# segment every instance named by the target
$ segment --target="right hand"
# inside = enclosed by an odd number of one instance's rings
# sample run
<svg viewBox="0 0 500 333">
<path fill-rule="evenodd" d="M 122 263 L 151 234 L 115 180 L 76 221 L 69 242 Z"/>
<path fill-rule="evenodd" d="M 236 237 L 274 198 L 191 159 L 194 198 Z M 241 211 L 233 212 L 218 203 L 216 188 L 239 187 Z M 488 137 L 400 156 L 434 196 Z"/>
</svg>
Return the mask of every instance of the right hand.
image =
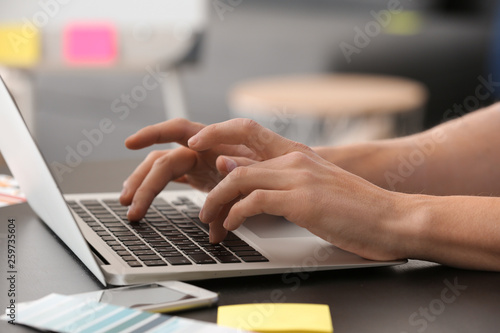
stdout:
<svg viewBox="0 0 500 333">
<path fill-rule="evenodd" d="M 153 151 L 147 157 L 124 182 L 120 200 L 121 204 L 129 206 L 128 219 L 132 221 L 139 220 L 144 217 L 150 205 L 154 199 L 165 187 L 170 181 L 174 181 L 186 183 L 197 189 L 208 192 L 213 188 L 233 169 L 237 166 L 253 164 L 261 159 L 245 146 L 226 145 L 222 144 L 202 152 L 197 152 L 187 147 L 187 141 L 206 126 L 183 119 L 174 119 L 165 122 L 145 127 L 130 137 L 124 142 L 128 149 L 140 149 L 156 144 L 176 142 L 182 146 L 173 150 Z"/>
</svg>

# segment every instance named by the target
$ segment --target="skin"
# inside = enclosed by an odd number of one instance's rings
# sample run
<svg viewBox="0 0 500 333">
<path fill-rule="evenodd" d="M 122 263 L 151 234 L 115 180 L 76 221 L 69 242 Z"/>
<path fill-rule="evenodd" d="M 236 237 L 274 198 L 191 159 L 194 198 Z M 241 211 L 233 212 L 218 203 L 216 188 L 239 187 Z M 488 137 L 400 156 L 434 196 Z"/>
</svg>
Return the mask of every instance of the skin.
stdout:
<svg viewBox="0 0 500 333">
<path fill-rule="evenodd" d="M 155 196 L 171 181 L 182 181 L 210 193 L 200 214 L 201 221 L 210 224 L 210 240 L 215 243 L 223 240 L 227 231 L 237 229 L 248 217 L 262 213 L 281 216 L 339 247 L 369 259 L 382 260 L 409 258 L 428 260 L 463 268 L 500 271 L 500 197 L 500 167 L 500 149 L 500 103 L 410 137 L 347 146 L 311 148 L 284 138 L 248 119 L 236 119 L 208 126 L 178 119 L 147 127 L 127 139 L 126 146 L 132 149 L 139 149 L 156 143 L 177 142 L 184 146 L 173 151 L 152 152 L 125 182 L 121 200 L 123 205 L 130 205 L 129 220 L 141 219 Z"/>
</svg>

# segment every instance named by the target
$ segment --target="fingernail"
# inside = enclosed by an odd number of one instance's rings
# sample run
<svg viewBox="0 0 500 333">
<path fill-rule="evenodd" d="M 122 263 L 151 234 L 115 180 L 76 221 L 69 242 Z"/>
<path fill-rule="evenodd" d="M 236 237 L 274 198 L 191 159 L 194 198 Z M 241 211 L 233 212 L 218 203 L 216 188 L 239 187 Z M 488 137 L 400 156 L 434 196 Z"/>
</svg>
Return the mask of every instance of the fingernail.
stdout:
<svg viewBox="0 0 500 333">
<path fill-rule="evenodd" d="M 133 202 L 129 207 L 127 213 L 127 217 L 131 215 L 133 213 L 135 213 L 135 205 Z"/>
<path fill-rule="evenodd" d="M 227 230 L 228 230 L 229 224 L 229 222 L 226 218 L 223 224 L 223 227 Z"/>
<path fill-rule="evenodd" d="M 233 171 L 237 166 L 237 164 L 234 160 L 225 157 L 224 160 L 226 167 L 228 171 L 229 172 Z"/>
<path fill-rule="evenodd" d="M 198 140 L 197 136 L 195 136 L 191 137 L 188 141 L 188 146 L 191 147 L 197 144 Z"/>
<path fill-rule="evenodd" d="M 121 192 L 120 197 L 125 197 L 128 193 L 128 189 L 125 187 L 124 187 Z"/>
<path fill-rule="evenodd" d="M 205 219 L 204 212 L 204 208 L 202 207 L 199 214 L 199 219 L 204 222 L 204 217 Z"/>
</svg>

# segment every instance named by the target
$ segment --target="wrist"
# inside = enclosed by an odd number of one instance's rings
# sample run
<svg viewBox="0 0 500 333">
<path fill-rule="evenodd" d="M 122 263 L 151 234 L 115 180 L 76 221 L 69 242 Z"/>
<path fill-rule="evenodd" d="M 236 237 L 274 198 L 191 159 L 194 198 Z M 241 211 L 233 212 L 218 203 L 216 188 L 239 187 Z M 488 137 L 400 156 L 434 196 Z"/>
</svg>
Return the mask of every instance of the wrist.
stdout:
<svg viewBox="0 0 500 333">
<path fill-rule="evenodd" d="M 427 256 L 425 252 L 429 238 L 428 234 L 432 229 L 431 223 L 432 219 L 430 209 L 432 197 L 424 195 L 418 195 L 395 192 L 390 192 L 394 197 L 393 209 L 384 221 L 385 231 L 390 237 L 388 244 L 390 244 L 391 251 L 397 258 L 416 259 L 425 259 Z"/>
</svg>

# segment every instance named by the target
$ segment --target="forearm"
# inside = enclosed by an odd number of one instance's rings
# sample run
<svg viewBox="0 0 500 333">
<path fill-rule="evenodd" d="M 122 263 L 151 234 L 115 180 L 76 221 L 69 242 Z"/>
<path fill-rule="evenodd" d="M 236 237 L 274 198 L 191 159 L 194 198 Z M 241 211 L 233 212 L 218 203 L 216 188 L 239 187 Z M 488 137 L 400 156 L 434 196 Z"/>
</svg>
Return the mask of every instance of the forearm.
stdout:
<svg viewBox="0 0 500 333">
<path fill-rule="evenodd" d="M 357 175 L 369 181 L 374 184 L 383 188 L 392 190 L 386 180 L 385 173 L 395 166 L 394 162 L 397 154 L 405 150 L 406 143 L 398 139 L 399 140 L 386 140 L 369 142 L 337 147 L 315 147 L 313 150 L 323 158 L 347 171 Z"/>
<path fill-rule="evenodd" d="M 500 179 L 500 152 L 497 148 L 500 144 L 500 103 L 488 108 L 443 124 L 425 132 L 407 137 L 342 147 L 320 148 L 315 149 L 321 156 L 345 169 L 362 177 L 377 185 L 387 189 L 410 193 L 422 193 L 440 195 L 464 194 L 469 195 L 500 195 L 500 182 L 494 180 Z"/>
<path fill-rule="evenodd" d="M 403 220 L 398 221 L 389 219 L 386 225 L 389 233 L 393 235 L 394 243 L 402 257 L 432 261 L 452 266 L 471 269 L 490 270 L 500 271 L 500 223 L 498 219 L 500 215 L 500 198 L 453 196 L 444 197 L 438 196 L 414 195 L 401 194 L 399 213 L 404 212 Z M 399 214 L 398 219 L 403 215 Z"/>
</svg>

